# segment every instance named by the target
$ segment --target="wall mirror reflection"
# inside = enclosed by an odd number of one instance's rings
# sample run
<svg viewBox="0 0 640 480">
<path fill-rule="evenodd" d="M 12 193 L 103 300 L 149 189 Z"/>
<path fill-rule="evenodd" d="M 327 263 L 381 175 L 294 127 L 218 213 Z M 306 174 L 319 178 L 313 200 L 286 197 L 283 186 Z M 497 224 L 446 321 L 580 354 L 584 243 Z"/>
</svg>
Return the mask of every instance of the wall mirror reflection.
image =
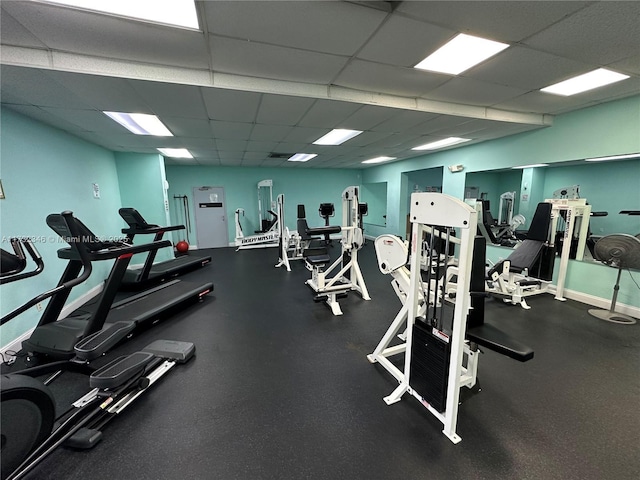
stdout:
<svg viewBox="0 0 640 480">
<path fill-rule="evenodd" d="M 368 214 L 362 219 L 366 229 L 366 225 L 372 225 L 386 227 L 387 221 L 387 182 L 379 182 L 377 183 L 364 183 L 361 188 L 360 195 L 360 201 L 368 204 Z"/>
<path fill-rule="evenodd" d="M 640 216 L 621 212 L 640 212 L 640 191 L 638 187 L 640 176 L 640 156 L 630 159 L 607 161 L 588 161 L 582 160 L 552 164 L 544 167 L 467 173 L 465 181 L 465 197 L 481 199 L 485 201 L 491 217 L 498 224 L 508 218 L 508 206 L 512 207 L 512 218 L 520 214 L 525 219 L 517 228 L 516 232 L 526 232 L 537 204 L 551 198 L 582 199 L 591 207 L 587 236 L 591 239 L 591 246 L 600 237 L 608 235 L 622 233 L 634 236 L 640 234 Z M 584 255 L 584 260 L 593 260 L 586 249 Z M 557 228 L 564 227 L 561 219 L 557 224 Z M 504 199 L 513 196 L 512 203 Z"/>
</svg>

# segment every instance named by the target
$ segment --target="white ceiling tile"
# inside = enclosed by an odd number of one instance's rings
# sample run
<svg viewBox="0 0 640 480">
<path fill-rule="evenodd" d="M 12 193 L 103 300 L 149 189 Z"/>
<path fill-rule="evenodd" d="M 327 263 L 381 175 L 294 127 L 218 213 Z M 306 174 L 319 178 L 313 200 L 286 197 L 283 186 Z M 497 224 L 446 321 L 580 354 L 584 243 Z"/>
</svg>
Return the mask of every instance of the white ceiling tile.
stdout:
<svg viewBox="0 0 640 480">
<path fill-rule="evenodd" d="M 278 142 L 258 141 L 248 141 L 247 146 L 247 151 L 257 152 L 264 151 L 273 152 L 276 147 Z"/>
<path fill-rule="evenodd" d="M 307 144 L 311 144 L 326 133 L 326 129 L 316 128 L 297 127 L 293 127 L 283 140 L 289 142 L 302 143 Z"/>
<path fill-rule="evenodd" d="M 246 123 L 234 122 L 211 120 L 210 122 L 211 130 L 216 139 L 233 140 L 245 140 L 249 137 L 254 126 L 252 123 Z"/>
<path fill-rule="evenodd" d="M 349 145 L 352 146 L 361 147 L 369 145 L 373 143 L 389 136 L 393 132 L 381 131 L 364 131 L 364 132 L 350 140 L 349 141 Z"/>
<path fill-rule="evenodd" d="M 567 97 L 550 94 L 538 91 L 534 91 L 509 100 L 495 104 L 494 107 L 502 109 L 523 112 L 540 113 L 547 112 L 551 113 L 562 110 L 577 108 L 591 103 L 580 95 Z"/>
<path fill-rule="evenodd" d="M 369 105 L 364 105 L 351 115 L 337 125 L 337 128 L 343 128 L 357 130 L 368 130 L 399 113 L 399 109 L 381 107 Z"/>
<path fill-rule="evenodd" d="M 3 65 L 1 73 L 2 91 L 6 90 L 13 95 L 19 98 L 23 98 L 33 105 L 53 107 L 61 107 L 81 109 L 90 109 L 91 106 L 79 99 L 72 90 L 66 88 L 51 80 L 46 71 L 26 68 Z"/>
<path fill-rule="evenodd" d="M 399 133 L 404 133 L 409 129 L 415 126 L 437 117 L 437 114 L 414 111 L 401 111 L 396 115 L 371 128 L 372 131 L 376 132 Z"/>
<path fill-rule="evenodd" d="M 3 6 L 13 17 L 42 41 L 48 48 L 73 53 L 79 53 L 107 58 L 114 58 L 160 64 L 194 68 L 208 68 L 207 46 L 203 35 L 199 32 L 124 19 L 113 16 L 37 2 L 3 2 Z"/>
<path fill-rule="evenodd" d="M 162 116 L 162 121 L 172 133 L 176 136 L 206 138 L 212 138 L 213 136 L 209 124 L 207 120 L 179 117 Z"/>
<path fill-rule="evenodd" d="M 479 81 L 469 78 L 459 77 L 455 77 L 445 84 L 429 92 L 424 97 L 429 99 L 462 104 L 482 106 L 488 106 L 514 98 L 525 93 L 527 90 Z"/>
<path fill-rule="evenodd" d="M 191 118 L 207 120 L 208 117 L 199 88 L 194 86 L 133 80 L 128 80 L 133 88 L 145 101 L 156 115 L 160 117 L 165 116 Z"/>
<path fill-rule="evenodd" d="M 598 2 L 555 24 L 528 39 L 524 43 L 529 46 L 565 57 L 583 61 L 587 63 L 599 65 L 614 62 L 637 54 L 640 47 L 640 2 L 633 1 L 619 2 Z"/>
<path fill-rule="evenodd" d="M 386 16 L 384 12 L 344 2 L 317 2 L 299 1 L 277 2 L 251 1 L 205 2 L 205 12 L 209 31 L 215 34 L 238 38 L 254 42 L 261 42 L 341 55 L 353 55 L 370 36 Z"/>
<path fill-rule="evenodd" d="M 276 125 L 268 125 L 256 124 L 251 133 L 250 140 L 264 142 L 281 142 L 291 130 L 291 127 Z"/>
<path fill-rule="evenodd" d="M 458 32 L 454 30 L 440 27 L 436 25 L 413 19 L 395 13 L 383 25 L 367 43 L 357 55 L 358 58 L 375 62 L 404 67 L 412 67 L 449 40 Z"/>
<path fill-rule="evenodd" d="M 203 88 L 201 89 L 209 119 L 220 120 L 235 122 L 254 122 L 258 108 L 262 95 L 258 93 L 210 88 Z"/>
<path fill-rule="evenodd" d="M 418 97 L 446 82 L 451 76 L 436 73 L 428 72 L 411 68 L 390 66 L 356 59 L 351 61 L 335 80 L 334 84 L 360 90 L 371 91 L 407 97 Z"/>
<path fill-rule="evenodd" d="M 243 161 L 248 160 L 257 161 L 255 160 L 263 161 L 268 157 L 270 152 L 256 152 L 246 151 L 243 155 Z"/>
<path fill-rule="evenodd" d="M 606 64 L 607 68 L 617 71 L 621 73 L 630 74 L 634 74 L 640 76 L 640 47 L 638 52 L 633 55 L 618 61 Z"/>
<path fill-rule="evenodd" d="M 400 2 L 397 11 L 460 32 L 505 42 L 516 42 L 525 38 L 587 5 L 592 2 L 571 1 L 557 2 L 523 1 L 433 1 L 426 2 L 411 1 Z"/>
<path fill-rule="evenodd" d="M 210 38 L 213 70 L 216 71 L 265 78 L 286 80 L 310 83 L 328 83 L 334 78 L 347 62 L 347 58 L 321 53 L 311 52 L 290 48 L 232 39 L 221 37 Z"/>
<path fill-rule="evenodd" d="M 0 6 L 2 10 L 0 14 L 0 39 L 2 44 L 9 45 L 20 45 L 39 48 L 45 48 L 46 46 L 34 35 L 25 28 L 8 13 L 4 8 L 7 2 L 3 2 Z"/>
<path fill-rule="evenodd" d="M 241 153 L 245 151 L 247 142 L 244 140 L 226 140 L 216 139 L 216 144 L 218 151 L 235 152 L 239 152 Z"/>
<path fill-rule="evenodd" d="M 334 100 L 328 100 L 320 99 L 315 102 L 298 124 L 300 126 L 306 127 L 329 128 L 334 128 L 338 123 L 352 114 L 362 106 L 359 104 Z"/>
<path fill-rule="evenodd" d="M 42 107 L 42 109 L 52 115 L 69 123 L 76 125 L 78 129 L 98 133 L 109 134 L 121 134 L 127 132 L 125 128 L 105 115 L 103 112 L 95 110 L 87 110 L 69 109 L 53 107 Z"/>
<path fill-rule="evenodd" d="M 310 108 L 315 99 L 308 98 L 277 95 L 264 95 L 257 114 L 256 123 L 283 125 L 287 125 L 292 126 L 297 124 L 298 122 Z"/>
<path fill-rule="evenodd" d="M 216 146 L 216 142 L 211 138 L 180 137 L 173 137 L 172 143 L 172 147 L 180 148 L 195 149 L 203 149 L 213 151 Z"/>
<path fill-rule="evenodd" d="M 127 80 L 115 77 L 106 77 L 95 75 L 81 75 L 69 72 L 47 71 L 47 76 L 63 87 L 71 91 L 86 104 L 98 110 L 107 111 L 114 111 L 134 113 L 153 113 L 143 98 L 133 88 Z"/>
<path fill-rule="evenodd" d="M 546 53 L 533 50 L 525 47 L 514 46 L 507 49 L 483 63 L 463 73 L 461 77 L 470 78 L 483 81 L 527 90 L 538 89 L 551 85 L 565 78 L 583 73 L 590 68 L 582 62 L 578 62 Z"/>
</svg>

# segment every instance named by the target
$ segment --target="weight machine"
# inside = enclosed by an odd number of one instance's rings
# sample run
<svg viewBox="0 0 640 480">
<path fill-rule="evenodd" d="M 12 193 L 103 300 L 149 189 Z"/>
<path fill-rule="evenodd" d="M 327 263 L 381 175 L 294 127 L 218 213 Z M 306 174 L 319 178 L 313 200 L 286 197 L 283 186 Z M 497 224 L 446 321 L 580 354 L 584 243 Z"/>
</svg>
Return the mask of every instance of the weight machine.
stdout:
<svg viewBox="0 0 640 480">
<path fill-rule="evenodd" d="M 564 294 L 564 286 L 566 279 L 569 258 L 583 259 L 586 242 L 589 235 L 589 224 L 591 213 L 591 207 L 584 198 L 552 198 L 544 201 L 551 204 L 551 224 L 549 244 L 554 247 L 561 242 L 559 269 L 555 296 L 556 300 L 565 301 Z M 575 246 L 575 252 L 572 256 L 573 246 Z"/>
<path fill-rule="evenodd" d="M 273 213 L 275 206 L 272 193 L 273 181 L 271 180 L 263 180 L 258 182 L 257 187 L 259 221 L 260 229 L 255 233 L 264 233 L 270 231 L 275 224 L 277 220 L 270 217 Z"/>
<path fill-rule="evenodd" d="M 316 294 L 313 300 L 320 301 L 324 300 L 331 309 L 334 315 L 343 315 L 337 298 L 351 291 L 356 291 L 365 300 L 371 300 L 358 263 L 358 251 L 362 248 L 364 239 L 361 227 L 360 205 L 358 201 L 358 186 L 349 186 L 342 192 L 342 227 L 330 227 L 341 233 L 341 256 L 334 261 L 329 267 L 325 266 L 331 261 L 330 256 L 326 253 L 318 255 L 305 255 L 305 264 L 307 269 L 311 271 L 312 277 L 306 282 Z M 308 229 L 308 234 L 323 235 L 330 232 L 326 232 L 327 226 L 322 229 Z"/>
<path fill-rule="evenodd" d="M 533 358 L 533 350 L 510 339 L 502 332 L 484 322 L 484 242 L 481 236 L 475 240 L 477 213 L 472 207 L 453 197 L 438 193 L 412 193 L 410 217 L 412 228 L 409 260 L 410 268 L 405 267 L 409 250 L 404 243 L 396 237 L 385 235 L 376 238 L 375 245 L 380 270 L 393 276 L 392 284 L 402 303 L 402 307 L 372 354 L 366 356 L 371 363 L 378 363 L 397 379 L 399 386 L 383 400 L 389 405 L 398 402 L 406 392 L 411 394 L 444 425 L 443 433 L 454 443 L 462 441 L 456 430 L 461 387 L 473 388 L 477 381 L 477 346 L 481 345 L 523 362 Z M 400 354 L 404 354 L 404 368 L 398 368 L 388 358 Z M 457 262 L 453 261 L 449 253 L 453 244 L 457 245 Z M 421 265 L 425 263 L 426 256 L 426 280 L 422 278 Z M 403 343 L 391 345 L 397 335 L 402 339 Z M 483 290 L 471 296 L 471 286 L 476 290 Z M 460 232 L 459 238 L 452 235 L 455 230 Z M 426 242 L 422 240 L 425 233 L 429 234 Z M 455 283 L 449 281 L 455 276 Z M 404 334 L 398 334 L 404 327 Z"/>
<path fill-rule="evenodd" d="M 240 219 L 241 216 L 244 216 L 244 209 L 240 208 L 235 210 L 235 239 L 236 251 L 246 249 L 260 248 L 277 247 L 279 243 L 280 233 L 279 226 L 278 215 L 270 210 L 269 212 L 273 218 L 273 222 L 267 231 L 248 236 L 244 235 Z"/>
<path fill-rule="evenodd" d="M 513 217 L 514 204 L 516 195 L 515 191 L 511 192 L 505 192 L 500 195 L 499 211 L 498 216 L 498 225 L 510 225 L 512 221 Z"/>
<path fill-rule="evenodd" d="M 244 217 L 245 210 L 241 208 L 235 209 L 235 241 L 236 251 L 244 249 L 278 247 L 280 234 L 279 228 L 278 215 L 273 211 L 276 207 L 276 202 L 273 201 L 272 192 L 273 180 L 261 180 L 257 186 L 258 210 L 259 217 L 258 221 L 259 229 L 255 231 L 254 235 L 246 236 L 243 231 L 240 216 Z"/>
</svg>

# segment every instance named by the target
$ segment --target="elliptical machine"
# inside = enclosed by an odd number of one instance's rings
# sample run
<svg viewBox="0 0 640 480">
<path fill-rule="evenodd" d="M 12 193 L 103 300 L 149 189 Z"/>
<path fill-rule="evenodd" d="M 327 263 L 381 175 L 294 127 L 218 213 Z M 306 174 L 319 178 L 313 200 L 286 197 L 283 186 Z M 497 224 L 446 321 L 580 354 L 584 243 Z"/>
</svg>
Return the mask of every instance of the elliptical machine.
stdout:
<svg viewBox="0 0 640 480">
<path fill-rule="evenodd" d="M 58 447 L 64 445 L 79 449 L 92 448 L 101 440 L 103 427 L 149 387 L 163 376 L 177 364 L 187 362 L 195 354 L 195 344 L 188 342 L 178 342 L 161 340 L 154 342 L 141 351 L 117 358 L 90 374 L 89 383 L 92 390 L 76 401 L 70 409 L 57 419 L 54 395 L 47 386 L 63 371 L 91 371 L 88 362 L 101 356 L 110 348 L 128 335 L 136 323 L 130 322 L 132 328 L 109 328 L 87 337 L 76 348 L 74 358 L 25 369 L 2 376 L 0 398 L 1 457 L 1 480 L 17 480 L 22 478 Z M 31 240 L 12 239 L 13 254 L 1 249 L 0 284 L 6 284 L 36 275 L 43 271 L 44 263 Z M 37 297 L 42 301 L 61 291 L 69 289 L 87 279 L 91 272 L 91 262 L 82 249 L 75 248 L 82 263 L 84 273 L 71 281 L 63 283 Z M 70 211 L 61 214 L 73 238 L 80 238 Z M 36 266 L 32 271 L 23 272 L 27 265 L 25 248 Z M 54 373 L 44 382 L 33 377 Z M 2 324 L 14 317 L 1 319 Z"/>
</svg>

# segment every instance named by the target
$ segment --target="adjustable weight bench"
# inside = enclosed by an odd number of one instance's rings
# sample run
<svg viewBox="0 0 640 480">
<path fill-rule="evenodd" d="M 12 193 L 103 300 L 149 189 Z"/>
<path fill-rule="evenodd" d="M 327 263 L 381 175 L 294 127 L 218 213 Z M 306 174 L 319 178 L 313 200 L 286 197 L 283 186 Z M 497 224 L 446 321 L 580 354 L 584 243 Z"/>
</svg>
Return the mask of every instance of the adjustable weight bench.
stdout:
<svg viewBox="0 0 640 480">
<path fill-rule="evenodd" d="M 487 271 L 487 293 L 503 296 L 505 301 L 514 304 L 519 304 L 526 309 L 530 308 L 524 297 L 547 292 L 552 277 L 554 257 L 553 248 L 547 245 L 552 205 L 542 201 L 537 207 L 526 239 L 505 259 L 499 262 Z"/>
</svg>

